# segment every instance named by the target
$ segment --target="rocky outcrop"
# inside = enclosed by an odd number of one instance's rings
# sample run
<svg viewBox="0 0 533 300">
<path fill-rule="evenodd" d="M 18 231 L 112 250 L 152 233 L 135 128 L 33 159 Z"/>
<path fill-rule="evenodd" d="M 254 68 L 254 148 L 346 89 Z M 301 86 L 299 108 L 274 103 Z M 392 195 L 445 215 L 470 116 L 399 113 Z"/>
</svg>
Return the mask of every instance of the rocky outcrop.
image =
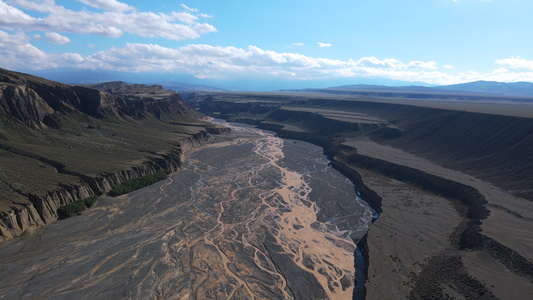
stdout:
<svg viewBox="0 0 533 300">
<path fill-rule="evenodd" d="M 79 100 L 79 109 L 84 113 L 97 118 L 110 117 L 120 118 L 129 112 L 128 106 L 124 100 L 120 98 L 112 96 L 111 94 L 93 89 L 79 86 L 73 86 L 72 88 L 78 96 Z"/>
<path fill-rule="evenodd" d="M 10 210 L 6 211 L 0 211 L 0 241 L 9 240 L 24 233 L 25 231 L 35 229 L 55 221 L 58 219 L 57 209 L 62 206 L 93 195 L 110 191 L 113 186 L 130 179 L 137 178 L 157 172 L 158 170 L 165 169 L 174 172 L 180 169 L 187 154 L 193 148 L 198 146 L 209 139 L 210 135 L 206 130 L 180 141 L 179 147 L 166 153 L 148 158 L 142 165 L 125 170 L 118 171 L 114 173 L 106 173 L 93 178 L 81 177 L 79 185 L 69 185 L 61 186 L 43 196 L 30 195 L 26 195 L 29 201 L 26 203 L 17 203 L 12 205 Z"/>
<path fill-rule="evenodd" d="M 141 118 L 152 115 L 159 119 L 164 115 L 187 115 L 190 111 L 188 107 L 176 92 L 165 90 L 161 86 L 131 85 L 121 83 L 119 88 L 103 90 L 80 86 L 72 86 L 21 73 L 0 69 L 0 118 L 14 120 L 32 128 L 40 128 L 45 125 L 55 128 L 60 128 L 63 117 L 75 114 L 85 114 L 99 119 L 104 118 L 121 119 L 127 116 L 135 118 Z"/>
<path fill-rule="evenodd" d="M 123 110 L 129 115 L 135 117 L 144 117 L 149 114 L 154 116 L 159 119 L 164 118 L 164 115 L 173 114 L 183 115 L 189 113 L 189 108 L 185 103 L 177 92 L 165 89 L 160 85 L 128 84 L 124 82 L 116 81 L 90 85 L 86 88 L 95 89 L 107 94 L 109 94 L 124 100 L 127 108 Z"/>
<path fill-rule="evenodd" d="M 150 97 L 139 100 L 129 100 L 128 102 L 130 106 L 134 109 L 133 114 L 135 111 L 142 112 L 143 115 L 150 114 L 154 116 L 159 119 L 163 119 L 162 115 L 169 114 L 188 114 L 189 109 L 178 94 L 174 94 L 163 99 L 155 99 Z"/>
<path fill-rule="evenodd" d="M 24 233 L 25 231 L 38 228 L 46 224 L 43 219 L 39 214 L 32 203 L 19 203 L 11 205 L 11 210 L 0 212 L 0 241 L 4 241 L 9 240 Z"/>
<path fill-rule="evenodd" d="M 47 123 L 53 127 L 58 121 L 51 122 L 51 119 L 54 119 L 54 110 L 34 91 L 26 86 L 20 85 L 0 85 L 0 116 L 9 117 L 20 122 L 25 125 L 32 128 L 41 127 Z"/>
<path fill-rule="evenodd" d="M 226 134 L 231 133 L 231 128 L 227 127 L 218 126 L 214 127 L 209 126 L 207 127 L 206 128 L 208 132 L 208 133 L 213 134 Z"/>
</svg>

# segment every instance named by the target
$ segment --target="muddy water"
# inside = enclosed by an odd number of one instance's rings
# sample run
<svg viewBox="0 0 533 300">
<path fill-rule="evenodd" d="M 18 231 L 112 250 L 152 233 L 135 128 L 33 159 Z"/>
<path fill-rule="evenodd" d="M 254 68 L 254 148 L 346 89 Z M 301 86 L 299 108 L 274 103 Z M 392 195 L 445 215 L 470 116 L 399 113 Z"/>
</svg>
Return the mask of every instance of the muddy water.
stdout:
<svg viewBox="0 0 533 300">
<path fill-rule="evenodd" d="M 355 282 L 354 255 L 355 245 L 352 240 L 365 232 L 372 215 L 370 208 L 358 198 L 351 182 L 330 167 L 320 148 L 304 142 L 280 139 L 270 133 L 249 127 L 233 125 L 233 134 L 223 136 L 195 151 L 187 161 L 183 170 L 174 174 L 167 180 L 119 198 L 101 197 L 97 207 L 77 217 L 57 222 L 32 234 L 0 245 L 0 297 L 7 299 L 27 298 L 54 299 L 90 298 L 175 299 L 351 299 Z"/>
</svg>

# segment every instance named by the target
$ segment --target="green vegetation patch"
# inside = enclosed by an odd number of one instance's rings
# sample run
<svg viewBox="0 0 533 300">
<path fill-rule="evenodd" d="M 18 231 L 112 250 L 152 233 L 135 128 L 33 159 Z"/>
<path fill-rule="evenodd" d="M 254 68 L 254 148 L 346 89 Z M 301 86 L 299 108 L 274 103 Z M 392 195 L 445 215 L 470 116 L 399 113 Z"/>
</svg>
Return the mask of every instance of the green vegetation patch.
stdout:
<svg viewBox="0 0 533 300">
<path fill-rule="evenodd" d="M 82 212 L 88 208 L 93 207 L 96 202 L 98 198 L 97 194 L 89 197 L 60 207 L 57 211 L 59 219 L 63 219 L 71 217 L 78 215 Z"/>
<path fill-rule="evenodd" d="M 121 184 L 115 185 L 108 194 L 108 195 L 112 196 L 116 196 L 128 193 L 141 188 L 152 184 L 165 179 L 168 178 L 169 170 L 160 170 L 155 173 L 138 178 L 132 179 L 126 181 Z"/>
</svg>

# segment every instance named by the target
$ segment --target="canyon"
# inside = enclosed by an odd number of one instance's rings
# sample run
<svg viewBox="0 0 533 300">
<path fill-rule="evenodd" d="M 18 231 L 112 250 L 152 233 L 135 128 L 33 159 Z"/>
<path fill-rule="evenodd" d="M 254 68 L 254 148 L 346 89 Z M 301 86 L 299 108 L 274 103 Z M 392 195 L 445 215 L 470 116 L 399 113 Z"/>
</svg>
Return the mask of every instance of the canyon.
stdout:
<svg viewBox="0 0 533 300">
<path fill-rule="evenodd" d="M 512 104 L 494 97 L 467 100 L 460 94 L 438 95 L 419 93 L 413 98 L 403 93 L 319 93 L 281 91 L 269 93 L 239 92 L 198 93 L 187 100 L 190 105 L 207 114 L 275 131 L 281 137 L 308 141 L 321 146 L 333 165 L 357 184 L 361 195 L 379 215 L 366 236 L 359 244 L 367 258 L 366 299 L 404 298 L 415 299 L 455 299 L 528 298 L 533 276 L 533 241 L 529 233 L 533 229 L 532 178 L 533 107 L 528 101 Z"/>
<path fill-rule="evenodd" d="M 533 228 L 533 107 L 529 99 L 429 91 L 363 91 L 191 92 L 184 101 L 177 93 L 157 85 L 151 86 L 113 82 L 89 86 L 71 86 L 24 74 L 0 69 L 0 228 L 0 294 L 18 298 L 126 297 L 269 299 L 485 299 L 528 298 L 533 287 L 533 240 L 530 233 Z M 171 171 L 169 179 L 115 199 L 105 195 L 113 186 L 161 170 Z M 95 207 L 76 217 L 57 222 L 57 208 L 92 195 L 101 195 Z M 240 124 L 205 119 L 204 114 Z"/>
</svg>

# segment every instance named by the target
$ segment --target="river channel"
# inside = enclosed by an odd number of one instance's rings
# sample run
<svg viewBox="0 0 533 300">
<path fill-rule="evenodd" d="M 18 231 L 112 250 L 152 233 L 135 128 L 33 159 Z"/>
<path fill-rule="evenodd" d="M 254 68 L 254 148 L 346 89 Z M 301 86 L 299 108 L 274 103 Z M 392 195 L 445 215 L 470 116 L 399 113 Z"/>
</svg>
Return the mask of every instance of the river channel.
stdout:
<svg viewBox="0 0 533 300">
<path fill-rule="evenodd" d="M 321 148 L 305 142 L 280 139 L 270 132 L 243 125 L 224 123 L 232 128 L 232 134 L 218 136 L 189 155 L 182 169 L 164 181 L 120 197 L 100 197 L 96 207 L 79 216 L 57 222 L 11 241 L 0 244 L 0 297 L 6 299 L 287 299 L 352 299 L 356 277 L 361 271 L 354 268 L 355 239 L 362 237 L 372 217 L 372 209 L 357 196 L 354 184 L 330 166 Z"/>
</svg>

